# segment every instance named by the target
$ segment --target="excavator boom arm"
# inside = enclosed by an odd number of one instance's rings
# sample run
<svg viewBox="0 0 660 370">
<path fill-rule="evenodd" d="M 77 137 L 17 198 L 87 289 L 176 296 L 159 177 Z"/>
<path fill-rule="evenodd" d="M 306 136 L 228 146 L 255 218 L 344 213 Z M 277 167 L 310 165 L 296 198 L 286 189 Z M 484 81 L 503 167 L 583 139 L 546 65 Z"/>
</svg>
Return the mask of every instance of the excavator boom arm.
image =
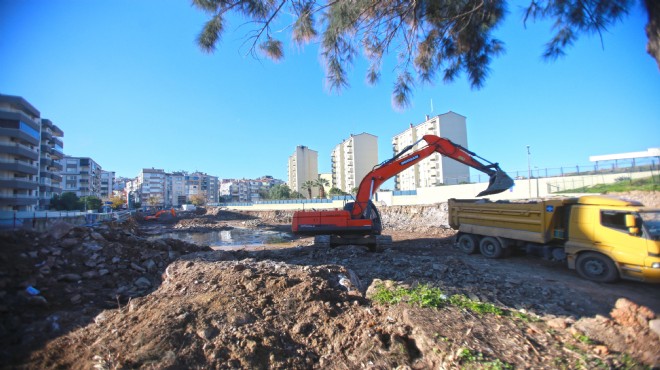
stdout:
<svg viewBox="0 0 660 370">
<path fill-rule="evenodd" d="M 368 203 L 372 196 L 384 182 L 431 155 L 437 153 L 446 156 L 489 175 L 490 179 L 488 188 L 477 195 L 479 196 L 500 193 L 510 188 L 514 184 L 512 179 L 500 169 L 497 163 L 491 163 L 471 152 L 459 145 L 454 143 L 447 139 L 432 135 L 425 135 L 421 140 L 405 148 L 391 159 L 380 164 L 364 177 L 359 186 L 354 206 L 351 212 L 351 217 L 355 219 L 369 216 L 365 214 L 369 210 Z M 426 146 L 409 154 L 405 154 L 422 140 L 427 142 Z M 475 158 L 479 158 L 489 163 L 487 164 L 482 163 Z"/>
</svg>

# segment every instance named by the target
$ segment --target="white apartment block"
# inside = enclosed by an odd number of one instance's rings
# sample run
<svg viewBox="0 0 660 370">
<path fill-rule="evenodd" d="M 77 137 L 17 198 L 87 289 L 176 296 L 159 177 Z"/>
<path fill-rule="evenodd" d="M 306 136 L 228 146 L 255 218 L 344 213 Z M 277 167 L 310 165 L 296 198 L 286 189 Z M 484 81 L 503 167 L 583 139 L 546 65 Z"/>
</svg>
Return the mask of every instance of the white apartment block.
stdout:
<svg viewBox="0 0 660 370">
<path fill-rule="evenodd" d="M 201 194 L 205 196 L 207 203 L 218 203 L 218 177 L 199 172 L 195 172 L 185 176 L 187 195 L 192 195 Z"/>
<path fill-rule="evenodd" d="M 106 200 L 113 196 L 113 192 L 115 180 L 115 172 L 111 171 L 107 171 L 101 170 L 101 179 L 100 198 Z"/>
<path fill-rule="evenodd" d="M 423 187 L 430 187 L 445 184 L 456 184 L 469 181 L 469 167 L 450 158 L 435 153 L 399 174 L 395 178 L 395 190 L 412 190 Z M 400 152 L 403 148 L 416 142 L 424 136 L 429 134 L 439 136 L 450 140 L 455 143 L 467 148 L 466 117 L 451 111 L 431 118 L 427 117 L 426 121 L 416 126 L 411 124 L 410 128 L 395 136 L 392 141 L 394 154 Z M 412 150 L 417 150 L 425 146 L 426 142 L 422 140 Z"/>
<path fill-rule="evenodd" d="M 79 197 L 93 196 L 101 199 L 101 175 L 102 169 L 100 165 L 92 159 L 88 157 L 75 157 L 65 156 L 62 161 L 63 167 L 62 176 L 62 180 L 63 187 L 62 192 L 73 192 Z"/>
<path fill-rule="evenodd" d="M 366 133 L 355 135 L 351 134 L 351 137 L 345 140 L 334 148 L 331 155 L 332 165 L 332 185 L 345 192 L 350 193 L 352 189 L 358 187 L 361 181 L 378 163 L 378 144 L 376 136 Z"/>
<path fill-rule="evenodd" d="M 251 180 L 245 179 L 236 180 L 228 179 L 222 180 L 219 189 L 219 194 L 223 197 L 223 201 L 242 202 L 253 202 L 262 200 L 261 194 L 268 191 L 274 186 L 285 183 L 281 180 L 275 179 L 271 176 L 263 176 L 260 178 Z"/>
<path fill-rule="evenodd" d="M 188 195 L 186 189 L 186 174 L 183 172 L 174 172 L 167 175 L 167 185 L 166 198 L 168 201 L 168 205 L 176 207 L 187 203 Z"/>
<path fill-rule="evenodd" d="M 297 146 L 295 152 L 289 157 L 288 166 L 288 186 L 292 191 L 296 191 L 304 195 L 309 193 L 305 190 L 300 187 L 307 181 L 315 181 L 318 177 L 318 152 L 310 149 L 305 146 Z M 312 191 L 312 197 L 318 196 L 318 189 L 315 187 Z"/>
<path fill-rule="evenodd" d="M 149 169 L 144 169 L 139 173 L 137 181 L 139 185 L 140 199 L 142 206 L 150 206 L 161 207 L 165 205 L 166 201 L 166 174 L 163 169 L 156 169 L 153 168 Z"/>
</svg>

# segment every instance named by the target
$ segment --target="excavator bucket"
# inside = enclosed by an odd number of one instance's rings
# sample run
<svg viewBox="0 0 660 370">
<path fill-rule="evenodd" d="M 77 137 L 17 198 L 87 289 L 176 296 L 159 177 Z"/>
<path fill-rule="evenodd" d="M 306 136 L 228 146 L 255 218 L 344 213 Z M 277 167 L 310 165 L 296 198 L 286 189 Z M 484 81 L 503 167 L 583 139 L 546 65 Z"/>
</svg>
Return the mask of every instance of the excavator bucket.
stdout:
<svg viewBox="0 0 660 370">
<path fill-rule="evenodd" d="M 498 168 L 496 168 L 496 171 L 490 175 L 489 184 L 488 188 L 477 195 L 478 196 L 482 196 L 501 193 L 511 188 L 514 184 L 514 182 L 505 172 Z"/>
</svg>

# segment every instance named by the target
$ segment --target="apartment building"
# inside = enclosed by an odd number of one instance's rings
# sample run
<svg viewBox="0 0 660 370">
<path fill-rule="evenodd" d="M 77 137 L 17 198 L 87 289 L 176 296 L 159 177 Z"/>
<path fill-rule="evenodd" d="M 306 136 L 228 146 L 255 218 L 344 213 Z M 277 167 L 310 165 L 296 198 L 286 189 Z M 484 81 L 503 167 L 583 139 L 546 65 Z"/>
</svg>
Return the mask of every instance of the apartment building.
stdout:
<svg viewBox="0 0 660 370">
<path fill-rule="evenodd" d="M 39 148 L 41 141 L 41 125 L 40 112 L 24 99 L 16 96 L 0 95 L 0 211 L 31 211 L 36 209 L 38 202 L 38 196 L 39 186 L 38 182 L 39 164 Z"/>
<path fill-rule="evenodd" d="M 165 206 L 167 201 L 166 198 L 166 172 L 162 169 L 158 169 L 152 168 L 150 169 L 142 169 L 137 178 L 137 186 L 139 194 L 139 200 L 142 204 L 142 206 L 161 207 Z"/>
<path fill-rule="evenodd" d="M 40 117 L 40 112 L 22 97 L 0 94 L 0 210 L 10 210 L 27 211 L 47 209 L 53 196 L 62 192 L 61 161 L 64 156 L 62 139 L 63 131 L 49 120 Z"/>
<path fill-rule="evenodd" d="M 63 185 L 62 192 L 70 192 L 74 193 L 79 197 L 92 196 L 101 198 L 101 177 L 102 169 L 100 165 L 92 159 L 88 157 L 77 157 L 65 156 L 62 162 L 63 166 L 62 175 L 62 183 Z"/>
<path fill-rule="evenodd" d="M 187 203 L 188 197 L 186 186 L 186 172 L 173 172 L 167 175 L 167 180 L 166 199 L 168 200 L 167 205 L 172 205 L 170 206 L 177 207 Z"/>
<path fill-rule="evenodd" d="M 188 196 L 202 194 L 206 197 L 206 203 L 218 203 L 219 185 L 218 177 L 207 175 L 209 174 L 198 172 L 185 175 L 185 182 L 186 192 Z"/>
<path fill-rule="evenodd" d="M 60 195 L 62 192 L 62 174 L 63 166 L 61 162 L 64 157 L 62 138 L 64 134 L 62 130 L 54 124 L 48 119 L 41 119 L 41 139 L 40 152 L 38 206 L 39 210 L 47 210 L 54 195 Z"/>
<path fill-rule="evenodd" d="M 284 184 L 284 181 L 276 179 L 271 176 L 263 176 L 259 178 L 250 180 L 246 179 L 235 180 L 237 179 L 222 179 L 219 186 L 219 194 L 224 202 L 255 202 L 263 199 L 261 194 L 269 192 L 272 187 L 277 185 Z"/>
<path fill-rule="evenodd" d="M 331 155 L 332 167 L 332 185 L 337 188 L 345 192 L 349 193 L 355 188 L 359 186 L 360 182 L 378 163 L 378 144 L 376 136 L 366 133 L 355 135 L 351 134 L 349 138 L 345 140 L 334 148 Z"/>
<path fill-rule="evenodd" d="M 302 186 L 306 181 L 315 181 L 318 177 L 318 152 L 310 149 L 305 146 L 297 146 L 295 152 L 289 157 L 288 166 L 288 186 L 292 191 L 296 191 L 302 194 L 307 194 L 307 190 L 303 191 Z M 312 191 L 312 197 L 318 196 L 318 189 L 315 187 Z"/>
<path fill-rule="evenodd" d="M 429 157 L 404 171 L 395 177 L 395 190 L 412 190 L 422 187 L 430 187 L 445 184 L 456 184 L 469 181 L 469 167 L 450 158 L 434 153 Z M 410 128 L 395 136 L 392 141 L 394 154 L 398 153 L 404 148 L 422 139 L 424 135 L 431 134 L 448 139 L 455 143 L 467 148 L 466 117 L 450 111 L 450 112 L 430 118 L 427 116 L 424 122 L 416 126 L 410 125 Z M 426 144 L 423 140 L 414 146 L 413 151 L 422 148 Z"/>
<path fill-rule="evenodd" d="M 100 194 L 100 198 L 106 200 L 113 196 L 113 192 L 115 180 L 115 171 L 107 171 L 101 170 L 101 181 Z"/>
</svg>

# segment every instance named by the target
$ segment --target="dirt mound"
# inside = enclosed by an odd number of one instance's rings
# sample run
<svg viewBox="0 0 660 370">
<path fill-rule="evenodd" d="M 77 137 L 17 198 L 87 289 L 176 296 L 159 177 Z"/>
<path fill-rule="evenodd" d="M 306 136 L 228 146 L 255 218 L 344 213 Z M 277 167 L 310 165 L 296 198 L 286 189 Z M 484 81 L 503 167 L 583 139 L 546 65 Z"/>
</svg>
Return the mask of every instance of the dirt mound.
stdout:
<svg viewBox="0 0 660 370">
<path fill-rule="evenodd" d="M 134 299 L 121 309 L 104 311 L 94 318 L 94 323 L 49 343 L 44 350 L 35 353 L 27 363 L 27 367 L 40 368 L 51 367 L 81 369 L 96 368 L 306 368 L 485 368 L 549 368 L 579 366 L 589 368 L 597 366 L 620 367 L 625 364 L 625 358 L 601 345 L 580 340 L 577 330 L 556 330 L 541 320 L 511 311 L 500 314 L 477 313 L 469 309 L 447 305 L 437 308 L 422 308 L 409 304 L 381 305 L 362 297 L 365 288 L 352 271 L 337 265 L 295 265 L 269 260 L 257 261 L 253 259 L 234 260 L 239 256 L 225 251 L 190 255 L 166 268 L 161 286 L 150 295 Z M 568 353 L 562 349 L 568 346 L 572 349 Z"/>
<path fill-rule="evenodd" d="M 439 234 L 451 234 L 448 223 L 448 203 L 439 203 L 434 205 L 422 206 L 392 206 L 379 208 L 384 230 L 406 231 Z"/>
<path fill-rule="evenodd" d="M 41 344 L 48 338 L 60 335 L 78 325 L 85 323 L 102 309 L 116 307 L 131 298 L 148 294 L 160 284 L 160 274 L 169 263 L 188 253 L 209 248 L 174 240 L 148 241 L 130 232 L 132 223 L 125 229 L 106 225 L 96 229 L 81 227 L 60 223 L 52 228 L 49 233 L 40 234 L 29 232 L 7 232 L 0 235 L 0 295 L 2 299 L 0 325 L 0 362 L 6 363 L 8 358 Z"/>
<path fill-rule="evenodd" d="M 616 192 L 608 193 L 607 195 L 615 196 L 623 199 L 632 200 L 640 202 L 645 206 L 651 208 L 660 208 L 660 192 L 654 191 L 631 191 L 629 192 Z"/>
</svg>

